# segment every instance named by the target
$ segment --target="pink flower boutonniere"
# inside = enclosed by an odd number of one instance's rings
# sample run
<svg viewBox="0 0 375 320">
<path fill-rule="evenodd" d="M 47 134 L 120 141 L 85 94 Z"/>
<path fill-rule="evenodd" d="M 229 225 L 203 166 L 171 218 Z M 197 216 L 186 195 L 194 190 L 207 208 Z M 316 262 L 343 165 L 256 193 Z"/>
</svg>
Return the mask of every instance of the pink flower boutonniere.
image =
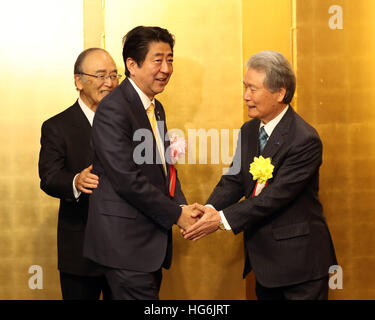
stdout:
<svg viewBox="0 0 375 320">
<path fill-rule="evenodd" d="M 173 135 L 171 139 L 170 147 L 171 163 L 174 164 L 177 162 L 181 155 L 185 154 L 186 144 L 185 140 L 176 135 Z"/>
</svg>

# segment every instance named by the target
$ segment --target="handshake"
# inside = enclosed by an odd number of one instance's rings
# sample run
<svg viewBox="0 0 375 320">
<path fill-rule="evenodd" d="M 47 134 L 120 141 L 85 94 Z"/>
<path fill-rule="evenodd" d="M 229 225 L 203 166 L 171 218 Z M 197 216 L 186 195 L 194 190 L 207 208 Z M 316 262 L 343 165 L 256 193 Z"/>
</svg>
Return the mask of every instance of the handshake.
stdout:
<svg viewBox="0 0 375 320">
<path fill-rule="evenodd" d="M 221 218 L 219 212 L 211 207 L 202 205 L 195 203 L 191 205 L 183 206 L 181 215 L 177 222 L 177 224 L 180 228 L 182 234 L 185 239 L 194 241 L 199 239 L 219 229 Z"/>
</svg>

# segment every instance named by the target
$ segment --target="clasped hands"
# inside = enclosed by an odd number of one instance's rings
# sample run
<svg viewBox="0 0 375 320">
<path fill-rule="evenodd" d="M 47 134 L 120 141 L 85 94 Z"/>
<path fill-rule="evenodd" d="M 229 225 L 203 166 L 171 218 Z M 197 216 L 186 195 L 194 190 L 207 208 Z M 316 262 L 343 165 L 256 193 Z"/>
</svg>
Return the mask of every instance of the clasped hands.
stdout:
<svg viewBox="0 0 375 320">
<path fill-rule="evenodd" d="M 219 212 L 211 207 L 201 205 L 196 203 L 182 207 L 182 212 L 177 224 L 180 228 L 183 237 L 188 240 L 197 240 L 215 231 L 219 228 L 221 218 Z M 91 194 L 93 189 L 97 188 L 99 181 L 99 177 L 92 173 L 93 166 L 91 165 L 80 172 L 75 180 L 75 187 L 80 191 L 87 194 Z"/>
<path fill-rule="evenodd" d="M 200 205 L 202 204 L 194 203 L 194 204 L 182 207 L 182 212 L 177 224 L 180 228 L 182 234 L 185 239 L 194 241 L 199 239 L 209 234 L 218 230 L 220 223 L 221 218 L 219 212 L 211 207 Z"/>
</svg>

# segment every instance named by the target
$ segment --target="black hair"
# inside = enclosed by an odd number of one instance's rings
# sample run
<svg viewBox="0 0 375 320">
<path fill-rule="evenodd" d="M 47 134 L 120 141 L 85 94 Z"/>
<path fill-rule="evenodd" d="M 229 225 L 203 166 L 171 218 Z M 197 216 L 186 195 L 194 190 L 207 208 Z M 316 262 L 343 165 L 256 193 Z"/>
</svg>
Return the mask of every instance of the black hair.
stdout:
<svg viewBox="0 0 375 320">
<path fill-rule="evenodd" d="M 166 29 L 158 27 L 152 27 L 138 26 L 133 29 L 127 33 L 123 39 L 123 53 L 122 53 L 125 66 L 125 72 L 126 76 L 130 76 L 130 72 L 127 68 L 126 61 L 128 57 L 132 58 L 136 62 L 139 67 L 141 67 L 144 61 L 149 49 L 149 44 L 153 42 L 164 42 L 169 44 L 173 53 L 174 42 L 175 44 L 174 36 Z"/>
</svg>

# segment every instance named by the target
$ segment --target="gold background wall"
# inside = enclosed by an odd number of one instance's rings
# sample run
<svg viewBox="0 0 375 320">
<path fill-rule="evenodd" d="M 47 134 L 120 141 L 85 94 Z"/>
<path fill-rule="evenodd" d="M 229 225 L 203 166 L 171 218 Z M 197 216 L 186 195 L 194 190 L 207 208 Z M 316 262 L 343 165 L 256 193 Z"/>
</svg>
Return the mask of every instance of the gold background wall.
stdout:
<svg viewBox="0 0 375 320">
<path fill-rule="evenodd" d="M 305 119 L 316 127 L 323 141 L 323 165 L 321 169 L 321 189 L 320 194 L 333 238 L 339 263 L 343 270 L 343 290 L 330 291 L 330 297 L 334 299 L 375 299 L 375 279 L 373 271 L 375 266 L 375 221 L 374 217 L 375 181 L 375 80 L 374 76 L 375 64 L 375 1 L 369 0 L 350 1 L 336 0 L 332 1 L 320 0 L 309 1 L 297 0 L 297 71 L 298 111 Z M 343 29 L 330 29 L 328 23 L 331 16 L 328 11 L 331 5 L 340 5 L 343 11 Z"/>
<path fill-rule="evenodd" d="M 57 269 L 57 254 L 56 241 L 58 200 L 49 197 L 40 191 L 37 165 L 39 149 L 40 129 L 42 121 L 71 105 L 77 96 L 73 80 L 73 67 L 76 57 L 83 48 L 82 1 L 73 0 L 55 1 L 46 0 L 1 2 L 0 17 L 0 29 L 2 33 L 0 56 L 0 68 L 2 72 L 0 88 L 1 101 L 0 114 L 1 141 L 0 172 L 0 299 L 61 299 Z M 28 281 L 31 276 L 28 272 L 31 265 L 40 265 L 43 269 L 43 290 L 29 290 Z"/>
<path fill-rule="evenodd" d="M 297 69 L 298 107 L 296 101 L 292 104 L 304 118 L 318 129 L 324 144 L 324 162 L 321 172 L 321 196 L 344 276 L 344 290 L 330 291 L 333 299 L 374 298 L 375 280 L 370 271 L 375 267 L 373 244 L 374 224 L 372 220 L 375 183 L 373 166 L 375 154 L 374 83 L 370 70 L 374 70 L 375 43 L 375 3 L 371 0 L 352 1 L 298 0 L 168 0 L 160 1 L 144 0 L 132 1 L 110 0 L 46 0 L 22 1 L 8 1 L 0 10 L 0 28 L 4 30 L 0 53 L 1 80 L 0 90 L 2 98 L 0 110 L 1 146 L 0 165 L 0 299 L 61 299 L 57 266 L 56 232 L 58 200 L 47 196 L 39 188 L 37 168 L 41 122 L 72 105 L 77 96 L 73 82 L 73 64 L 78 54 L 86 47 L 103 46 L 111 53 L 123 74 L 124 68 L 121 56 L 121 41 L 126 31 L 137 25 L 159 25 L 169 29 L 176 37 L 174 74 L 165 92 L 159 97 L 166 109 L 169 129 L 180 128 L 187 135 L 189 129 L 231 129 L 239 128 L 247 119 L 242 100 L 242 79 L 245 62 L 251 54 L 264 49 L 280 50 Z M 171 270 L 164 272 L 161 299 L 237 299 L 254 298 L 254 280 L 251 275 L 245 282 L 241 277 L 243 260 L 242 236 L 218 232 L 195 243 L 185 241 L 174 228 L 174 260 Z M 215 164 L 179 164 L 179 172 L 188 201 L 204 202 L 221 175 L 223 163 Z M 334 4 L 342 5 L 344 12 L 344 30 L 330 30 L 328 8 Z M 43 290 L 31 290 L 28 285 L 30 265 L 40 265 L 43 269 Z"/>
</svg>

